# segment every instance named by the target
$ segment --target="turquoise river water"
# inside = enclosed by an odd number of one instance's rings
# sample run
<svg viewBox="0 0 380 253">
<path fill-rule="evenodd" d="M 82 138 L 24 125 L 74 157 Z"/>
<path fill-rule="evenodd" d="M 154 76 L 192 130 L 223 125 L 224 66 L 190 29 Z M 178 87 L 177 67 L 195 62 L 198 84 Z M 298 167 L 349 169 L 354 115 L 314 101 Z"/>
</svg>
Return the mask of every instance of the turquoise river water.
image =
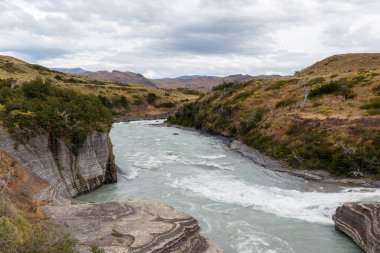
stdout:
<svg viewBox="0 0 380 253">
<path fill-rule="evenodd" d="M 118 183 L 104 186 L 93 192 L 78 198 L 83 201 L 99 201 L 129 199 L 155 199 L 174 207 L 178 210 L 190 214 L 198 220 L 201 226 L 203 235 L 215 241 L 225 252 L 254 253 L 358 253 L 362 252 L 349 238 L 336 231 L 331 218 L 337 208 L 342 202 L 364 200 L 380 200 L 380 189 L 343 188 L 313 183 L 300 178 L 262 168 L 248 159 L 229 149 L 224 140 L 195 132 L 161 125 L 162 121 L 137 121 L 126 123 L 118 123 L 114 124 L 111 134 L 117 164 L 121 170 Z"/>
</svg>

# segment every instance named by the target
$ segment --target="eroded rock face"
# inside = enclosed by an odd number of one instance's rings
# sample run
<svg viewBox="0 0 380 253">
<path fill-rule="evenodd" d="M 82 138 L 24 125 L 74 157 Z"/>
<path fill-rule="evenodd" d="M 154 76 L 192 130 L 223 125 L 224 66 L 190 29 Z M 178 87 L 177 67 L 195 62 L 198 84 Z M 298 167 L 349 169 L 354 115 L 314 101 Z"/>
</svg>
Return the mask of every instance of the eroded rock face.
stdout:
<svg viewBox="0 0 380 253">
<path fill-rule="evenodd" d="M 368 253 L 380 253 L 380 202 L 375 203 L 347 203 L 337 209 L 336 214 L 332 217 L 336 225 L 337 229 L 343 232 L 353 239 L 358 245 Z"/>
<path fill-rule="evenodd" d="M 45 190 L 39 194 L 39 198 L 52 200 L 59 202 L 64 200 L 92 190 L 105 183 L 117 182 L 117 173 L 110 139 L 107 133 L 94 132 L 89 134 L 86 141 L 77 156 L 74 155 L 67 144 L 64 140 L 51 140 L 48 133 L 38 135 L 32 138 L 25 144 L 16 143 L 5 128 L 0 126 L 0 149 L 15 159 L 22 167 L 26 171 L 48 182 L 50 186 Z"/>
<path fill-rule="evenodd" d="M 57 206 L 47 206 L 45 209 L 56 225 L 60 226 L 64 230 L 70 233 L 79 240 L 81 245 L 80 252 L 90 252 L 88 247 L 83 245 L 89 245 L 94 243 L 100 246 L 107 252 L 149 253 L 147 252 L 164 253 L 172 252 L 179 253 L 223 253 L 215 244 L 199 235 L 200 228 L 197 221 L 190 216 L 176 211 L 172 208 L 155 201 L 147 200 L 134 200 L 132 201 L 119 201 Z"/>
</svg>

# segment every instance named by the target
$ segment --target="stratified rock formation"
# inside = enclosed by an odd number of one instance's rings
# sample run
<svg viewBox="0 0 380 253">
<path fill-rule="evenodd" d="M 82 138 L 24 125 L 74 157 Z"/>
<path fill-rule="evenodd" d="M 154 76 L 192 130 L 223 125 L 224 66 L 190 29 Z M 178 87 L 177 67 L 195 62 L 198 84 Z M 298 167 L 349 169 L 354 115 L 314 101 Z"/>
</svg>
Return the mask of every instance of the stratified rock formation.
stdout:
<svg viewBox="0 0 380 253">
<path fill-rule="evenodd" d="M 20 143 L 13 139 L 5 127 L 0 126 L 0 148 L 18 162 L 24 170 L 31 174 L 35 175 L 49 183 L 49 187 L 39 194 L 38 199 L 43 199 L 52 200 L 56 202 L 90 191 L 105 183 L 112 183 L 117 181 L 117 174 L 111 142 L 108 133 L 93 132 L 88 135 L 86 141 L 77 156 L 73 154 L 69 146 L 63 139 L 55 140 L 49 137 L 49 133 L 42 133 L 31 138 L 24 143 Z"/>
<path fill-rule="evenodd" d="M 123 252 L 134 253 L 157 252 L 196 253 L 207 252 L 214 253 L 223 252 L 211 242 L 199 235 L 200 228 L 197 221 L 190 216 L 176 211 L 172 208 L 164 205 L 156 201 L 144 200 L 134 200 L 132 201 L 119 201 L 96 203 L 90 203 L 74 205 L 53 206 L 49 206 L 45 208 L 48 214 L 52 219 L 56 225 L 60 226 L 67 232 L 78 238 L 81 244 L 88 245 L 95 244 L 100 246 L 107 252 Z M 88 246 L 81 246 L 80 252 L 90 252 Z"/>
<path fill-rule="evenodd" d="M 380 253 L 380 202 L 375 203 L 347 203 L 337 209 L 336 214 L 332 217 L 336 225 L 337 229 L 343 232 L 353 239 L 358 245 L 368 253 Z"/>
</svg>

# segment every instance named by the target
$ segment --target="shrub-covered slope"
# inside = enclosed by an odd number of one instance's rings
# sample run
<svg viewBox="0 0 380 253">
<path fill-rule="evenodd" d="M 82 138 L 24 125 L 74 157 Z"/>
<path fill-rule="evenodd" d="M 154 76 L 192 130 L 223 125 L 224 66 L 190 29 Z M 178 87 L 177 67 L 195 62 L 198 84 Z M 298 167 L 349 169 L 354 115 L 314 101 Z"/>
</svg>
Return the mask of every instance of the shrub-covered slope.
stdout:
<svg viewBox="0 0 380 253">
<path fill-rule="evenodd" d="M 137 116 L 164 114 L 171 111 L 187 102 L 196 100 L 199 96 L 199 92 L 187 89 L 161 89 L 139 84 L 128 84 L 111 81 L 100 80 L 90 77 L 82 75 L 74 75 L 55 71 L 39 65 L 31 64 L 9 56 L 0 56 L 0 79 L 13 79 L 13 86 L 34 80 L 38 77 L 44 80 L 49 79 L 53 86 L 73 90 L 81 93 L 94 95 L 99 97 L 105 106 L 111 110 L 114 116 L 119 116 L 129 114 Z M 156 96 L 152 101 L 151 97 Z"/>
<path fill-rule="evenodd" d="M 36 134 L 42 129 L 48 132 L 52 139 L 65 138 L 71 143 L 74 154 L 77 154 L 81 146 L 85 141 L 88 133 L 94 131 L 107 132 L 111 129 L 112 119 L 111 112 L 106 108 L 96 96 L 90 95 L 86 95 L 67 89 L 59 88 L 52 85 L 51 81 L 43 81 L 40 77 L 34 80 L 15 86 L 12 79 L 0 80 L 0 123 L 6 126 L 18 141 L 22 142 Z"/>
<path fill-rule="evenodd" d="M 337 68 L 317 76 L 318 68 L 314 65 L 314 71 L 297 73 L 292 77 L 277 79 L 263 79 L 245 82 L 225 83 L 214 88 L 212 92 L 194 103 L 183 106 L 168 122 L 197 128 L 206 131 L 239 138 L 249 145 L 276 158 L 284 160 L 293 167 L 298 168 L 328 170 L 334 174 L 355 177 L 367 176 L 380 177 L 380 72 L 377 54 L 367 54 L 356 57 L 349 55 L 353 62 L 347 60 L 347 55 L 334 56 L 334 66 L 351 65 L 356 66 L 358 57 L 367 63 L 360 67 L 354 67 L 355 71 L 341 72 Z M 345 64 L 340 64 L 341 59 Z"/>
</svg>

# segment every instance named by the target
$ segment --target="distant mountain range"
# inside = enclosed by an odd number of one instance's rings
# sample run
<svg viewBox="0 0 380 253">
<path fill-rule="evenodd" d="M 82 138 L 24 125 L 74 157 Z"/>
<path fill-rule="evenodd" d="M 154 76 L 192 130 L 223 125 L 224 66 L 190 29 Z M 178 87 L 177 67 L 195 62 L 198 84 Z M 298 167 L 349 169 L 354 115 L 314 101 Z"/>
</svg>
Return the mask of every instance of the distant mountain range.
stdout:
<svg viewBox="0 0 380 253">
<path fill-rule="evenodd" d="M 52 68 L 53 70 L 69 74 L 82 74 L 86 72 L 87 72 L 87 71 L 81 68 Z"/>
<path fill-rule="evenodd" d="M 156 87 L 156 85 L 153 81 L 146 78 L 143 75 L 127 71 L 128 72 L 123 72 L 115 70 L 111 71 L 113 72 L 105 71 L 90 72 L 88 71 L 81 74 L 98 79 L 103 80 L 109 80 L 121 83 L 139 84 L 148 85 L 146 86 Z"/>
<path fill-rule="evenodd" d="M 183 76 L 175 78 L 169 78 L 152 80 L 158 87 L 167 88 L 204 88 L 209 89 L 222 83 L 222 82 L 226 82 L 243 81 L 252 80 L 265 77 L 270 78 L 280 77 L 279 75 L 263 76 L 264 75 L 256 76 L 238 74 L 236 75 L 231 75 L 223 77 L 211 76 L 201 76 L 197 75 L 189 76 Z"/>
<path fill-rule="evenodd" d="M 223 77 L 202 75 L 186 75 L 174 78 L 148 79 L 141 74 L 136 73 L 127 71 L 125 72 L 114 70 L 112 72 L 106 71 L 97 71 L 95 72 L 87 71 L 81 68 L 53 68 L 53 70 L 71 74 L 79 74 L 87 76 L 101 80 L 108 80 L 115 81 L 120 83 L 141 84 L 146 85 L 151 87 L 172 88 L 204 88 L 209 89 L 222 83 L 223 82 L 246 81 L 261 78 L 272 78 L 281 77 L 278 75 L 270 75 L 268 76 L 264 75 L 256 76 L 237 74 Z"/>
</svg>

